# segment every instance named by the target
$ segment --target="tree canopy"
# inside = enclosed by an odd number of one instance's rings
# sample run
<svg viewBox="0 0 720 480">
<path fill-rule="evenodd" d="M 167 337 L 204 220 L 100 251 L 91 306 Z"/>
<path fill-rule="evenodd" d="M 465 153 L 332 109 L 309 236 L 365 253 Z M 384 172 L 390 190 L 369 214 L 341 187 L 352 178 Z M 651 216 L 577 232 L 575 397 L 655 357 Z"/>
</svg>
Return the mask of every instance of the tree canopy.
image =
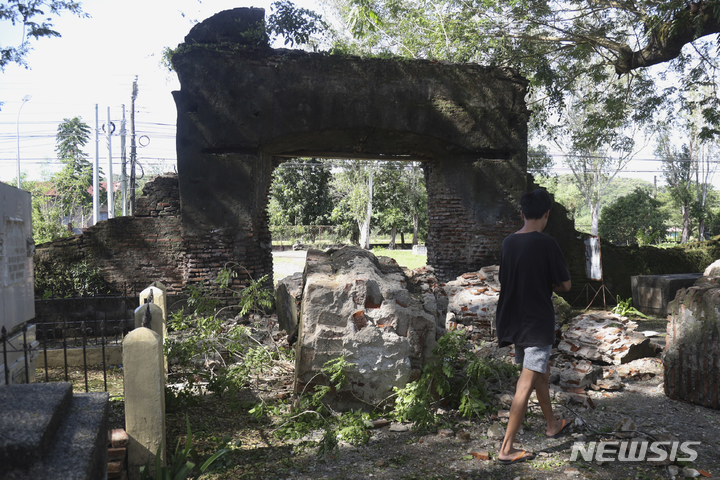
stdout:
<svg viewBox="0 0 720 480">
<path fill-rule="evenodd" d="M 0 3 L 0 21 L 10 22 L 11 26 L 21 26 L 23 30 L 20 45 L 0 45 L 0 72 L 9 64 L 14 63 L 27 67 L 25 58 L 31 49 L 31 41 L 46 37 L 61 37 L 60 33 L 53 28 L 53 17 L 58 16 L 66 11 L 81 17 L 89 17 L 82 9 L 80 2 L 65 0 L 8 0 Z"/>
<path fill-rule="evenodd" d="M 619 198 L 608 206 L 602 209 L 599 227 L 599 235 L 605 239 L 620 244 L 646 244 L 663 242 L 667 234 L 667 215 L 660 210 L 661 202 L 652 198 L 649 189 L 643 188 L 637 188 L 631 193 Z"/>
<path fill-rule="evenodd" d="M 515 68 L 530 80 L 534 125 L 562 127 L 565 120 L 564 109 L 574 102 L 595 108 L 582 120 L 586 151 L 611 146 L 603 135 L 613 135 L 615 130 L 630 122 L 651 123 L 658 108 L 669 101 L 678 99 L 676 92 L 706 85 L 716 86 L 715 77 L 718 65 L 717 44 L 703 37 L 720 32 L 720 0 L 707 0 L 698 2 L 641 0 L 630 2 L 614 2 L 602 0 L 569 0 L 553 1 L 521 0 L 510 2 L 494 0 L 335 0 L 335 5 L 353 38 L 338 33 L 338 48 L 361 53 L 390 53 L 407 57 L 478 63 Z M 700 100 L 705 115 L 719 123 L 717 92 L 713 91 Z M 671 70 L 681 79 L 670 86 L 657 84 Z M 651 75 L 647 67 L 668 62 L 665 71 Z M 571 101 L 568 96 L 575 93 L 579 96 Z"/>
<path fill-rule="evenodd" d="M 62 213 L 72 216 L 79 210 L 92 209 L 92 197 L 88 190 L 93 184 L 93 166 L 82 149 L 90 139 L 91 131 L 90 127 L 82 121 L 81 117 L 66 118 L 58 125 L 56 137 L 58 159 L 64 164 L 63 169 L 50 178 L 59 197 Z"/>
</svg>

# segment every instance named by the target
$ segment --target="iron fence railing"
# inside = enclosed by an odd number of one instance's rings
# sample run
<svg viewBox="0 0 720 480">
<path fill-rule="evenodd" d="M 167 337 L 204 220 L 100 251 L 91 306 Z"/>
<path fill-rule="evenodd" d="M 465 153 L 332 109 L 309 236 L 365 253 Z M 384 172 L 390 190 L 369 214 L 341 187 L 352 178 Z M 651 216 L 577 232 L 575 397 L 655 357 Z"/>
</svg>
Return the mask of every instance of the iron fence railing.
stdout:
<svg viewBox="0 0 720 480">
<path fill-rule="evenodd" d="M 15 382 L 29 382 L 33 376 L 30 370 L 35 366 L 36 381 L 59 381 L 50 377 L 51 366 L 48 361 L 49 353 L 62 359 L 60 381 L 77 382 L 70 374 L 70 367 L 81 369 L 86 393 L 91 390 L 88 380 L 89 367 L 96 365 L 93 370 L 102 371 L 103 379 L 103 391 L 108 391 L 108 366 L 106 348 L 121 346 L 124 338 L 135 326 L 133 312 L 138 305 L 137 286 L 124 284 L 115 290 L 121 295 L 63 297 L 36 299 L 36 317 L 22 326 L 22 336 L 17 332 L 8 332 L 4 326 L 0 331 L 0 348 L 4 367 L 0 375 L 4 375 L 5 384 L 11 383 L 11 374 Z M 8 356 L 24 358 L 24 373 L 17 367 L 17 363 L 9 366 Z M 80 364 L 68 361 L 69 352 L 72 357 L 81 357 Z M 88 352 L 94 353 L 99 351 L 99 355 L 90 355 L 95 360 L 89 360 Z"/>
</svg>

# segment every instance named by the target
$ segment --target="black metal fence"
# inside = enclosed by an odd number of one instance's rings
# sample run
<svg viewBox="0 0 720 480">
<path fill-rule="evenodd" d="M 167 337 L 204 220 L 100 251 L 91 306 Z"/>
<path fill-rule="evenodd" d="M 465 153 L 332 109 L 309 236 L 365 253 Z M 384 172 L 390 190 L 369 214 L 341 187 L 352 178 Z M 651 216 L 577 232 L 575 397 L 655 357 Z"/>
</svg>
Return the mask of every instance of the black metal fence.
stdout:
<svg viewBox="0 0 720 480">
<path fill-rule="evenodd" d="M 68 351 L 72 349 L 82 349 L 82 354 L 85 391 L 89 392 L 88 377 L 88 349 L 100 347 L 101 351 L 101 364 L 103 375 L 103 391 L 107 391 L 107 362 L 106 347 L 113 346 L 121 346 L 124 336 L 134 328 L 134 320 L 121 320 L 109 328 L 105 320 L 90 322 L 57 322 L 36 324 L 36 333 L 39 343 L 39 350 L 41 354 L 38 358 L 38 369 L 44 370 L 44 382 L 49 382 L 48 350 L 62 350 L 63 358 L 64 381 L 70 381 L 69 372 Z"/>
<path fill-rule="evenodd" d="M 36 381 L 73 381 L 69 371 L 70 366 L 81 368 L 83 372 L 85 392 L 91 391 L 88 380 L 89 365 L 88 354 L 90 349 L 100 349 L 100 363 L 95 363 L 95 370 L 102 370 L 103 380 L 103 391 L 108 391 L 108 370 L 106 347 L 121 346 L 125 335 L 134 328 L 134 310 L 140 305 L 134 287 L 121 289 L 121 295 L 106 296 L 53 298 L 36 299 L 36 317 L 22 326 L 22 336 L 11 336 L 3 326 L 0 332 L 0 345 L 3 357 L 5 384 L 9 384 L 11 374 L 8 356 L 12 354 L 24 356 L 24 378 L 26 383 L 32 378 L 31 371 L 33 358 L 36 363 Z M 50 380 L 49 352 L 62 356 L 62 371 L 60 379 Z M 80 350 L 82 359 L 81 365 L 70 364 L 67 354 L 72 353 L 76 356 Z"/>
</svg>

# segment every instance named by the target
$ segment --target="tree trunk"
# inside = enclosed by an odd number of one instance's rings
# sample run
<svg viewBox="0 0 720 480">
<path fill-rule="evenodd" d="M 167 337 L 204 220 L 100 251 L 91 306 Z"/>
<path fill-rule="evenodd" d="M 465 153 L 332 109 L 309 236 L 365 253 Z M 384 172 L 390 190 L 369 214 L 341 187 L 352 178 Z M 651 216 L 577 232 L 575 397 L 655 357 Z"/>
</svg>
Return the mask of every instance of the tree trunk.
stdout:
<svg viewBox="0 0 720 480">
<path fill-rule="evenodd" d="M 369 173 L 368 188 L 368 203 L 365 218 L 360 227 L 360 247 L 366 249 L 370 250 L 370 228 L 372 213 L 373 191 L 373 172 L 371 168 Z"/>
<path fill-rule="evenodd" d="M 396 247 L 396 242 L 397 228 L 392 226 L 390 240 L 388 248 L 390 250 L 394 250 Z"/>
<path fill-rule="evenodd" d="M 404 233 L 405 232 L 400 232 L 401 240 L 401 248 L 403 248 L 403 250 L 405 246 Z"/>
<path fill-rule="evenodd" d="M 683 223 L 683 227 L 681 241 L 682 244 L 686 244 L 688 242 L 690 230 L 689 219 L 689 205 L 683 205 L 682 208 Z"/>
<path fill-rule="evenodd" d="M 599 226 L 599 202 L 597 202 L 591 205 L 590 204 L 591 210 L 591 234 L 597 237 Z"/>
<path fill-rule="evenodd" d="M 419 216 L 417 213 L 413 213 L 413 229 L 412 244 L 413 246 L 418 245 L 418 240 L 419 220 Z"/>
</svg>

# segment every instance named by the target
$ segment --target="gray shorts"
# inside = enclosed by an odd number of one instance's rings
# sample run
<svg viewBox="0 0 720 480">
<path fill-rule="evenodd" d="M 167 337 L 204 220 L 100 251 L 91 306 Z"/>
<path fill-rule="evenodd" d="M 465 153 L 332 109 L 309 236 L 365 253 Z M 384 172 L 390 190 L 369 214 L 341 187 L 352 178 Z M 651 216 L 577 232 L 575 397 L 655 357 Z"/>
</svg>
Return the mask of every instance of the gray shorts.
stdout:
<svg viewBox="0 0 720 480">
<path fill-rule="evenodd" d="M 524 365 L 522 366 L 529 370 L 541 373 L 546 373 L 546 371 L 552 348 L 552 345 L 542 346 L 533 346 L 523 347 L 515 345 L 515 363 Z"/>
</svg>

